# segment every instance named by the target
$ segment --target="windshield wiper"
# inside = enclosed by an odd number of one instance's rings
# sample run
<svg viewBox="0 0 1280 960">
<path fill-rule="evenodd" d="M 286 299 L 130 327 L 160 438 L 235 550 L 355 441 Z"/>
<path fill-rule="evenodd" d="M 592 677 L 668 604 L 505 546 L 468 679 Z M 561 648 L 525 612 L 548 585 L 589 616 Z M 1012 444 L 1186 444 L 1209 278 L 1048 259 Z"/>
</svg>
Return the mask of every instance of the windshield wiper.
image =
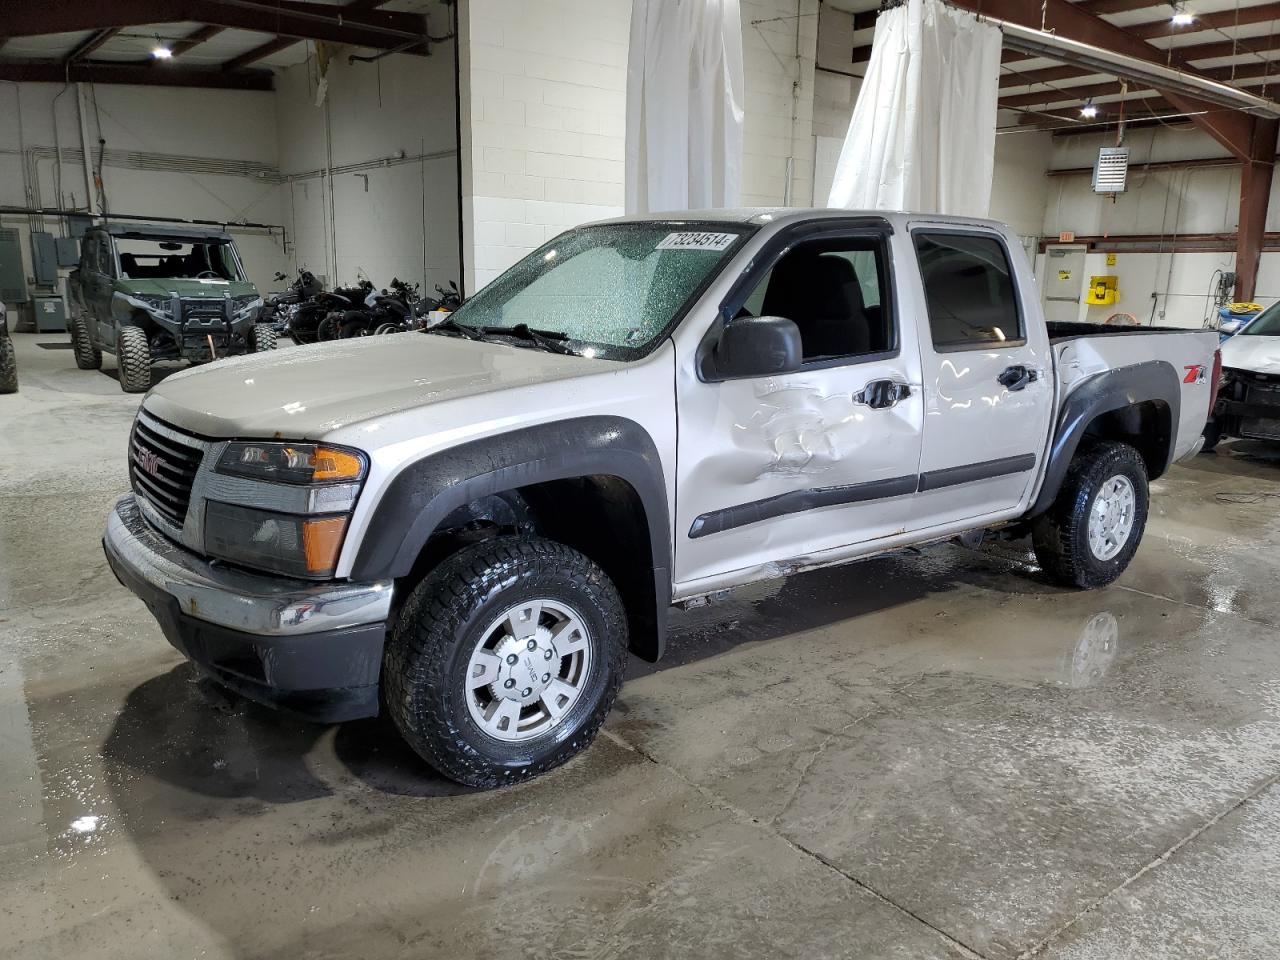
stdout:
<svg viewBox="0 0 1280 960">
<path fill-rule="evenodd" d="M 567 355 L 578 356 L 577 352 L 565 345 L 564 341 L 569 339 L 567 335 L 558 331 L 540 330 L 532 328 L 523 322 L 510 327 L 489 326 L 482 328 L 485 335 L 509 336 L 530 342 L 550 352 Z"/>
<path fill-rule="evenodd" d="M 459 323 L 450 316 L 439 322 L 423 328 L 424 332 L 433 333 L 440 331 L 454 332 L 469 340 L 480 341 L 484 339 L 484 332 Z"/>
</svg>

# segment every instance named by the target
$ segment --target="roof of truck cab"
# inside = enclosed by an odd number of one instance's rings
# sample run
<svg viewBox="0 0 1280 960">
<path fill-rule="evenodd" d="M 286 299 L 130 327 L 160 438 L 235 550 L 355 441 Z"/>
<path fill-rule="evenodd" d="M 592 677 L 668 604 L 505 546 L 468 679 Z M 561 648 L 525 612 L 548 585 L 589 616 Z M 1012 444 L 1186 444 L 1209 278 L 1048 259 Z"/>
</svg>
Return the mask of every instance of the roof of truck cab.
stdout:
<svg viewBox="0 0 1280 960">
<path fill-rule="evenodd" d="M 824 219 L 873 218 L 886 221 L 896 228 L 906 228 L 908 223 L 922 221 L 968 226 L 994 227 L 1003 229 L 1005 225 L 995 220 L 955 215 L 878 210 L 854 210 L 839 208 L 755 207 L 737 207 L 655 212 L 625 216 L 597 221 L 591 225 L 637 222 L 710 222 L 737 223 L 759 227 L 777 223 L 792 223 Z"/>
<path fill-rule="evenodd" d="M 139 239 L 154 238 L 199 240 L 213 240 L 228 242 L 232 239 L 229 234 L 212 226 L 173 224 L 147 224 L 103 223 L 89 229 L 105 232 L 114 237 L 133 238 Z"/>
</svg>

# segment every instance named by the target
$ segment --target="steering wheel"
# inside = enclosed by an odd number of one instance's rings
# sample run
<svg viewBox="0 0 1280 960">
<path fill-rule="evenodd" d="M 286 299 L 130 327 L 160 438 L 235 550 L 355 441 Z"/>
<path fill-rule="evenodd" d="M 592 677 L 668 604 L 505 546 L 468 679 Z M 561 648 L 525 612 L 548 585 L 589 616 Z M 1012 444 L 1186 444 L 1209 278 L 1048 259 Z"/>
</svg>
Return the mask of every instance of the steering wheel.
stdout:
<svg viewBox="0 0 1280 960">
<path fill-rule="evenodd" d="M 218 279 L 222 278 L 215 272 L 211 270 L 205 270 L 196 274 L 195 278 L 199 279 L 207 278 Z"/>
</svg>

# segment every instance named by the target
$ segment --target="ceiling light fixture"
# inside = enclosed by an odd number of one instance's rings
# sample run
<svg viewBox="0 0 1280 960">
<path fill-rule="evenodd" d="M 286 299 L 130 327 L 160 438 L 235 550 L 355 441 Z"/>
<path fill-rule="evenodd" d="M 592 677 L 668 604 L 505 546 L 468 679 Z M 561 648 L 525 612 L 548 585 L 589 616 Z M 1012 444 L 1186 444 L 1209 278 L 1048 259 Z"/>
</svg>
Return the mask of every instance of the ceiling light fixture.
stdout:
<svg viewBox="0 0 1280 960">
<path fill-rule="evenodd" d="M 1175 2 L 1171 4 L 1173 10 L 1173 14 L 1171 18 L 1172 25 L 1180 27 L 1191 25 L 1195 19 L 1194 15 L 1186 11 L 1180 2 Z"/>
<path fill-rule="evenodd" d="M 1097 106 L 1093 104 L 1091 99 L 1081 108 L 1080 113 L 1083 118 L 1092 119 L 1096 117 L 1099 111 Z"/>
<path fill-rule="evenodd" d="M 156 46 L 152 49 L 151 54 L 154 59 L 161 60 L 167 60 L 172 58 L 173 54 L 172 49 L 156 35 Z"/>
</svg>

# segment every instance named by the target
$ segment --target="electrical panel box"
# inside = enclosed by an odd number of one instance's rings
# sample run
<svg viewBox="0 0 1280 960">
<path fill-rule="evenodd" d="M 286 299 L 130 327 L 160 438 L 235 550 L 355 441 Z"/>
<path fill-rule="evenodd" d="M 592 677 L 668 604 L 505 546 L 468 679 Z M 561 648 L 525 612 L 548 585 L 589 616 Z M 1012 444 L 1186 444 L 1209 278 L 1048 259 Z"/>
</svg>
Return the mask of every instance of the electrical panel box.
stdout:
<svg viewBox="0 0 1280 960">
<path fill-rule="evenodd" d="M 1126 188 L 1129 151 L 1127 147 L 1104 147 L 1099 150 L 1093 173 L 1093 189 L 1094 193 L 1112 194 L 1125 192 Z"/>
<path fill-rule="evenodd" d="M 1093 275 L 1085 301 L 1090 305 L 1113 305 L 1118 301 L 1117 276 L 1113 275 Z"/>
<path fill-rule="evenodd" d="M 80 259 L 81 240 L 75 236 L 55 238 L 55 243 L 58 267 L 71 267 L 78 266 Z"/>
<path fill-rule="evenodd" d="M 57 256 L 56 247 L 53 235 L 47 232 L 32 232 L 30 236 L 33 270 L 35 281 L 38 285 L 54 285 L 57 281 Z"/>
<path fill-rule="evenodd" d="M 33 301 L 33 307 L 35 327 L 37 332 L 65 332 L 67 328 L 66 323 L 66 310 L 64 300 L 59 296 L 36 296 Z"/>
<path fill-rule="evenodd" d="M 26 279 L 19 240 L 19 231 L 14 228 L 1 228 L 0 233 L 0 302 L 10 305 L 26 303 L 29 299 L 27 290 Z"/>
</svg>

